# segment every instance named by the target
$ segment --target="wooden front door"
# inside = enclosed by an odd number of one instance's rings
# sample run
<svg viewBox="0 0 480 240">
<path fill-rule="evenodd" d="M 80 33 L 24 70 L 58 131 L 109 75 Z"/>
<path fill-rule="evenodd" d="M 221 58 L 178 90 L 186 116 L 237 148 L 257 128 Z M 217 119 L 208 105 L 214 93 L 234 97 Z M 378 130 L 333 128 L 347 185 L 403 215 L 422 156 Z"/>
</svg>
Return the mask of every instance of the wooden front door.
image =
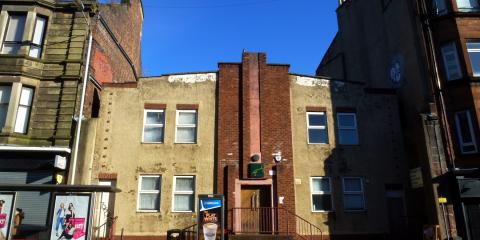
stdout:
<svg viewBox="0 0 480 240">
<path fill-rule="evenodd" d="M 268 185 L 261 185 L 259 186 L 242 186 L 241 191 L 241 232 L 248 233 L 272 233 L 273 221 L 273 211 L 271 203 L 271 187 Z"/>
</svg>

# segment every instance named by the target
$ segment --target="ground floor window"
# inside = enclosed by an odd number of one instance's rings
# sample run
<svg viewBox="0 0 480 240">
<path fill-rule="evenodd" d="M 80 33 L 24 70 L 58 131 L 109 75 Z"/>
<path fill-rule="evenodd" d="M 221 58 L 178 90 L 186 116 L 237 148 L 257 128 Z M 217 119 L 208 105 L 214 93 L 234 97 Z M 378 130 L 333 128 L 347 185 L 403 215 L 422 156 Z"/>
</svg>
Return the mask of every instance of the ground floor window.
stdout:
<svg viewBox="0 0 480 240">
<path fill-rule="evenodd" d="M 139 182 L 138 211 L 159 211 L 160 205 L 160 199 L 161 177 L 158 175 L 144 175 L 140 177 Z"/>
<path fill-rule="evenodd" d="M 364 210 L 365 208 L 363 182 L 362 178 L 358 177 L 344 177 L 343 179 L 344 197 L 344 209 L 347 211 L 351 211 Z"/>
<path fill-rule="evenodd" d="M 312 212 L 316 212 L 331 211 L 332 209 L 332 201 L 331 186 L 331 182 L 329 177 L 311 177 L 311 192 L 312 208 Z"/>
<path fill-rule="evenodd" d="M 173 212 L 193 212 L 195 205 L 195 195 L 194 197 L 195 189 L 195 176 L 175 176 L 173 182 L 174 186 L 173 197 Z"/>
</svg>

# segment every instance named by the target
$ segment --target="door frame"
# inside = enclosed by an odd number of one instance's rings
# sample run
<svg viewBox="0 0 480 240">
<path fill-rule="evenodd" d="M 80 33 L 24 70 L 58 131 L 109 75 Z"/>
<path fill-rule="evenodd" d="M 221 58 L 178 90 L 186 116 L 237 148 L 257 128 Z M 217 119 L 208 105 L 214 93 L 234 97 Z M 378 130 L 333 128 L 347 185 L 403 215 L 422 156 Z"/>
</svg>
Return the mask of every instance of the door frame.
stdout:
<svg viewBox="0 0 480 240">
<path fill-rule="evenodd" d="M 272 179 L 256 180 L 242 180 L 236 179 L 235 182 L 235 193 L 234 191 L 235 200 L 234 207 L 237 208 L 241 208 L 241 192 L 242 186 L 269 186 L 270 188 L 271 199 L 270 203 L 272 208 L 274 207 L 274 194 L 273 181 Z M 237 221 L 234 221 L 234 231 L 237 232 L 241 230 L 241 221 L 237 220 L 242 218 L 241 217 L 241 211 L 236 211 L 233 216 Z M 276 229 L 274 228 L 275 223 L 276 222 L 272 221 L 272 229 Z M 273 215 L 274 213 L 272 211 L 272 218 L 273 220 Z"/>
</svg>

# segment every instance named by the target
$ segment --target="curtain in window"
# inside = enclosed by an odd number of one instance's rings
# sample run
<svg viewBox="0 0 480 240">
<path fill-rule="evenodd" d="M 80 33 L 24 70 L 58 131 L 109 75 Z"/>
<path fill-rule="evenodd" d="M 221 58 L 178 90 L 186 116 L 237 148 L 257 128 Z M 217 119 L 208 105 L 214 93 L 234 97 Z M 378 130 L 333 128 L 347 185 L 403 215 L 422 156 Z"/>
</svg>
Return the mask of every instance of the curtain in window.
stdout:
<svg viewBox="0 0 480 240">
<path fill-rule="evenodd" d="M 177 142 L 182 142 L 191 143 L 195 142 L 196 138 L 196 133 L 195 128 L 191 128 L 179 127 L 177 129 Z"/>
<path fill-rule="evenodd" d="M 312 191 L 317 192 L 321 191 L 328 192 L 330 191 L 329 179 L 325 178 L 323 179 L 313 179 L 312 184 Z"/>
<path fill-rule="evenodd" d="M 174 202 L 175 209 L 173 210 L 178 211 L 193 211 L 194 205 L 193 194 L 176 194 L 174 197 L 175 204 Z"/>
<path fill-rule="evenodd" d="M 178 118 L 179 116 L 178 123 L 179 124 L 196 124 L 196 113 L 194 112 L 179 112 Z"/>
<path fill-rule="evenodd" d="M 140 195 L 139 208 L 142 210 L 155 210 L 159 209 L 159 202 L 160 202 L 159 198 L 159 194 L 155 193 L 141 193 Z"/>
<path fill-rule="evenodd" d="M 178 191 L 194 191 L 194 183 L 193 178 L 176 178 L 176 185 L 175 190 Z"/>
<path fill-rule="evenodd" d="M 160 189 L 160 185 L 159 178 L 157 177 L 143 177 L 141 183 L 141 190 L 158 190 Z"/>
<path fill-rule="evenodd" d="M 0 86 L 0 133 L 1 131 L 1 127 L 2 129 L 5 125 L 6 118 L 7 114 L 11 91 L 11 86 Z"/>
</svg>

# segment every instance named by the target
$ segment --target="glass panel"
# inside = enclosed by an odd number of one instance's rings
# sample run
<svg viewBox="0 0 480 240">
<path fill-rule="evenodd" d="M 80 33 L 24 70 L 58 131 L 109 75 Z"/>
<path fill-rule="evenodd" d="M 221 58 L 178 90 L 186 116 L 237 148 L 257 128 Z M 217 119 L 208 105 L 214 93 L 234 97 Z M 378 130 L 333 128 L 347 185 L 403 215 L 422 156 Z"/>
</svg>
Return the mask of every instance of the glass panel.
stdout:
<svg viewBox="0 0 480 240">
<path fill-rule="evenodd" d="M 158 177 L 142 177 L 141 184 L 141 190 L 159 190 L 160 188 L 160 178 Z"/>
<path fill-rule="evenodd" d="M 151 126 L 145 126 L 144 131 L 144 142 L 163 142 L 163 127 Z"/>
<path fill-rule="evenodd" d="M 146 193 L 142 193 L 140 194 L 139 209 L 142 210 L 158 210 L 159 208 L 160 199 L 159 198 L 159 194 Z"/>
<path fill-rule="evenodd" d="M 15 123 L 14 132 L 21 133 L 26 133 L 27 131 L 28 122 L 29 118 L 29 112 L 30 108 L 28 107 L 23 106 L 19 106 Z"/>
<path fill-rule="evenodd" d="M 364 208 L 364 203 L 363 196 L 360 194 L 345 194 L 344 196 L 345 206 L 345 210 L 363 210 Z"/>
<path fill-rule="evenodd" d="M 312 179 L 312 191 L 317 192 L 319 191 L 330 192 L 330 187 L 329 180 L 328 178 L 324 178 L 318 179 L 318 178 L 316 179 Z"/>
<path fill-rule="evenodd" d="M 178 194 L 174 196 L 174 211 L 193 211 L 194 207 L 194 199 L 193 195 L 178 195 Z"/>
<path fill-rule="evenodd" d="M 25 15 L 13 15 L 9 17 L 9 23 L 6 36 L 4 41 L 13 41 L 18 42 L 22 41 L 23 37 L 24 30 L 26 17 Z"/>
<path fill-rule="evenodd" d="M 457 0 L 457 6 L 460 11 L 471 11 L 473 9 L 478 9 L 480 7 L 479 4 L 478 0 Z"/>
<path fill-rule="evenodd" d="M 39 58 L 40 58 L 41 50 L 41 48 L 40 47 L 34 46 L 33 45 L 30 48 L 29 55 L 30 57 Z"/>
<path fill-rule="evenodd" d="M 451 43 L 444 46 L 442 46 L 442 53 L 444 65 L 448 81 L 449 80 L 453 80 L 461 78 L 462 76 L 458 60 L 458 58 L 456 50 L 454 43 Z"/>
<path fill-rule="evenodd" d="M 310 114 L 308 115 L 309 121 L 309 126 L 325 126 L 326 124 L 326 118 L 325 114 L 320 115 L 314 114 Z"/>
<path fill-rule="evenodd" d="M 2 129 L 5 125 L 6 118 L 8 109 L 8 104 L 0 104 L 0 133 Z"/>
<path fill-rule="evenodd" d="M 468 52 L 472 69 L 473 73 L 473 76 L 480 76 L 480 48 L 479 51 L 472 52 L 469 48 L 469 52 Z"/>
<path fill-rule="evenodd" d="M 339 127 L 355 127 L 355 115 L 351 114 L 339 114 L 338 117 L 338 121 Z"/>
<path fill-rule="evenodd" d="M 472 153 L 477 151 L 475 145 L 469 145 L 465 146 L 462 146 L 463 153 Z"/>
<path fill-rule="evenodd" d="M 4 103 L 8 104 L 10 99 L 11 90 L 11 86 L 0 86 L 0 104 Z"/>
<path fill-rule="evenodd" d="M 345 189 L 344 190 L 345 192 L 352 191 L 362 191 L 361 180 L 357 178 L 344 178 L 344 185 Z"/>
<path fill-rule="evenodd" d="M 462 112 L 457 114 L 458 124 L 460 128 L 461 138 L 463 143 L 469 143 L 473 142 L 472 136 L 471 136 L 470 132 L 469 119 L 467 113 L 468 112 Z"/>
<path fill-rule="evenodd" d="M 179 112 L 178 117 L 178 124 L 196 124 L 196 113 L 194 112 Z"/>
<path fill-rule="evenodd" d="M 146 115 L 146 124 L 164 124 L 164 112 L 147 112 Z"/>
<path fill-rule="evenodd" d="M 325 194 L 323 195 L 312 195 L 313 210 L 316 211 L 328 211 L 332 210 L 332 206 L 331 195 L 329 194 Z"/>
<path fill-rule="evenodd" d="M 467 47 L 469 51 L 480 51 L 480 42 L 478 41 L 474 41 L 476 42 L 469 42 L 467 43 Z"/>
<path fill-rule="evenodd" d="M 176 182 L 175 191 L 194 191 L 194 182 L 193 178 L 176 178 Z"/>
<path fill-rule="evenodd" d="M 310 129 L 308 130 L 309 136 L 309 143 L 328 143 L 327 129 Z"/>
<path fill-rule="evenodd" d="M 2 51 L 3 54 L 17 54 L 19 51 L 21 47 L 21 44 L 5 43 L 4 43 Z"/>
<path fill-rule="evenodd" d="M 29 106 L 31 106 L 33 95 L 33 89 L 31 88 L 23 87 L 21 93 L 20 101 L 20 105 Z"/>
<path fill-rule="evenodd" d="M 340 129 L 339 132 L 339 144 L 348 145 L 357 145 L 358 143 L 358 137 L 357 130 L 355 129 L 350 129 L 346 130 L 344 129 Z"/>
<path fill-rule="evenodd" d="M 177 131 L 176 142 L 183 143 L 194 143 L 196 140 L 196 128 L 191 128 L 177 127 Z"/>
<path fill-rule="evenodd" d="M 43 40 L 44 33 L 46 22 L 46 18 L 42 17 L 37 17 L 36 22 L 33 39 L 32 38 L 32 43 L 39 45 L 41 45 Z"/>
<path fill-rule="evenodd" d="M 434 7 L 434 13 L 438 15 L 441 15 L 446 13 L 447 12 L 446 3 L 445 5 L 445 0 L 435 0 L 433 1 Z"/>
</svg>

